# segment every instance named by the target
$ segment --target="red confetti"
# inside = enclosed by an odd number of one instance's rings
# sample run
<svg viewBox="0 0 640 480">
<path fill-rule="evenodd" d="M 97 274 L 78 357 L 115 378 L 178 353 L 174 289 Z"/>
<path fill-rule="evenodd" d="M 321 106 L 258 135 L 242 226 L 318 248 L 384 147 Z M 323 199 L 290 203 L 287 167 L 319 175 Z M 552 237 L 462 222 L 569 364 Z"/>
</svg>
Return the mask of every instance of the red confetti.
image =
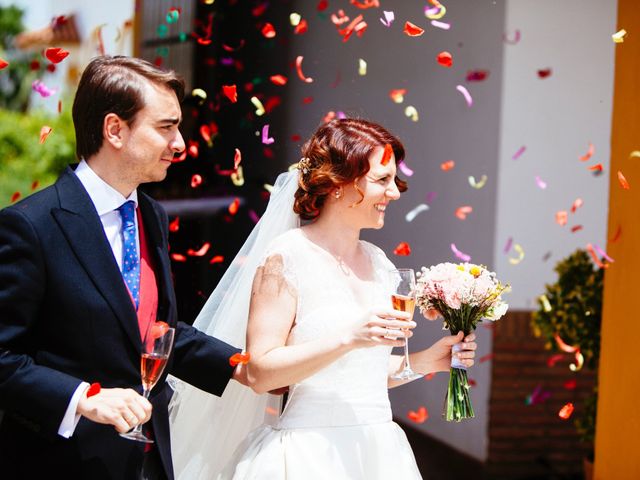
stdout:
<svg viewBox="0 0 640 480">
<path fill-rule="evenodd" d="M 186 256 L 177 253 L 173 253 L 171 256 L 172 260 L 179 262 L 186 262 L 187 260 Z"/>
<path fill-rule="evenodd" d="M 563 354 L 555 354 L 553 355 L 547 359 L 547 365 L 550 367 L 554 367 L 557 362 L 563 358 Z"/>
<path fill-rule="evenodd" d="M 40 144 L 44 144 L 44 143 L 49 135 L 52 131 L 52 128 L 46 125 L 45 125 L 43 126 L 42 126 L 40 131 L 39 142 Z"/>
<path fill-rule="evenodd" d="M 212 264 L 221 263 L 224 261 L 224 257 L 221 255 L 216 255 L 211 259 L 209 263 Z"/>
<path fill-rule="evenodd" d="M 30 70 L 35 71 L 39 69 L 40 67 L 40 63 L 38 60 L 34 60 L 30 62 Z"/>
<path fill-rule="evenodd" d="M 362 2 L 360 2 L 357 0 L 350 0 L 350 3 L 356 7 L 360 9 L 377 8 L 381 5 L 379 5 L 379 0 L 366 0 Z"/>
<path fill-rule="evenodd" d="M 455 166 L 455 161 L 451 160 L 444 162 L 440 165 L 440 168 L 444 171 L 448 171 L 454 168 Z"/>
<path fill-rule="evenodd" d="M 306 83 L 312 83 L 314 79 L 305 76 L 302 71 L 302 62 L 304 58 L 303 56 L 298 56 L 296 59 L 296 68 L 297 74 L 300 79 Z"/>
<path fill-rule="evenodd" d="M 386 165 L 388 164 L 394 152 L 392 146 L 389 144 L 385 144 L 383 155 L 381 161 L 381 165 L 385 166 Z"/>
<path fill-rule="evenodd" d="M 189 249 L 187 251 L 187 255 L 192 256 L 201 257 L 205 255 L 208 251 L 210 248 L 210 242 L 207 242 L 203 244 L 201 248 L 197 250 Z"/>
<path fill-rule="evenodd" d="M 199 150 L 198 143 L 194 141 L 190 140 L 189 139 L 187 151 L 189 155 L 195 158 L 197 158 L 199 154 Z"/>
<path fill-rule="evenodd" d="M 36 180 L 32 182 L 31 187 L 31 191 L 33 191 L 37 189 L 39 185 L 39 181 L 37 180 Z"/>
<path fill-rule="evenodd" d="M 583 229 L 583 226 L 581 225 L 576 225 L 572 227 L 571 228 L 571 232 L 574 233 Z"/>
<path fill-rule="evenodd" d="M 358 15 L 348 26 L 343 29 L 341 29 L 337 32 L 343 37 L 343 42 L 349 41 L 348 40 L 354 31 L 355 31 L 358 37 L 361 37 L 366 30 L 367 26 L 367 23 L 363 21 L 363 15 Z M 347 22 L 349 18 L 345 16 L 344 18 Z"/>
<path fill-rule="evenodd" d="M 568 390 L 575 390 L 575 389 L 577 386 L 577 380 L 575 379 L 571 379 L 564 382 L 563 387 Z"/>
<path fill-rule="evenodd" d="M 223 88 L 223 93 L 232 103 L 236 103 L 237 101 L 237 88 L 235 84 L 231 85 L 223 85 L 222 90 Z"/>
<path fill-rule="evenodd" d="M 328 7 L 328 1 L 326 0 L 320 0 L 317 5 L 316 7 L 317 11 L 321 12 L 326 10 Z"/>
<path fill-rule="evenodd" d="M 235 215 L 237 212 L 239 208 L 239 204 L 240 202 L 239 198 L 236 197 L 230 205 L 229 204 L 228 210 L 231 215 Z"/>
<path fill-rule="evenodd" d="M 241 151 L 237 148 L 235 148 L 234 159 L 234 170 L 237 170 L 242 160 L 242 156 Z"/>
<path fill-rule="evenodd" d="M 577 198 L 574 202 L 571 208 L 571 212 L 574 213 L 575 213 L 577 209 L 581 207 L 583 205 L 583 201 L 581 198 Z"/>
<path fill-rule="evenodd" d="M 449 52 L 445 51 L 441 52 L 437 55 L 437 61 L 441 66 L 449 68 L 453 65 L 453 60 L 452 56 Z"/>
<path fill-rule="evenodd" d="M 470 206 L 462 206 L 458 208 L 457 208 L 455 213 L 456 217 L 460 219 L 461 220 L 465 220 L 467 215 L 471 213 L 474 209 Z"/>
<path fill-rule="evenodd" d="M 617 174 L 618 180 L 622 188 L 627 190 L 630 189 L 630 186 L 624 175 L 619 170 Z"/>
<path fill-rule="evenodd" d="M 266 38 L 271 39 L 269 38 L 273 38 L 277 35 L 275 29 L 271 23 L 266 23 L 263 27 L 261 31 L 262 35 Z"/>
<path fill-rule="evenodd" d="M 554 337 L 557 344 L 560 349 L 565 352 L 569 353 L 573 353 L 579 350 L 580 349 L 576 346 L 571 346 L 565 343 L 559 335 L 560 334 L 555 334 Z"/>
<path fill-rule="evenodd" d="M 546 78 L 550 76 L 552 72 L 551 68 L 546 68 L 548 69 L 540 69 L 537 71 L 538 77 L 542 79 Z"/>
<path fill-rule="evenodd" d="M 428 418 L 428 413 L 426 407 L 422 406 L 418 408 L 418 412 L 410 410 L 407 415 L 408 418 L 412 421 L 419 424 L 424 423 Z"/>
<path fill-rule="evenodd" d="M 470 70 L 472 71 L 468 71 L 466 77 L 466 81 L 470 82 L 475 81 L 483 81 L 488 77 L 489 73 L 489 71 L 485 70 Z"/>
<path fill-rule="evenodd" d="M 270 77 L 270 80 L 273 84 L 281 86 L 287 85 L 286 84 L 288 80 L 285 76 L 278 74 L 279 75 L 274 75 Z"/>
<path fill-rule="evenodd" d="M 201 125 L 199 130 L 200 134 L 206 142 L 210 145 L 211 143 L 211 129 L 208 125 L 204 124 L 206 125 Z"/>
<path fill-rule="evenodd" d="M 14 203 L 16 201 L 21 197 L 21 193 L 18 191 L 17 191 L 13 193 L 10 200 L 10 203 Z"/>
<path fill-rule="evenodd" d="M 477 386 L 477 382 L 473 379 L 472 378 L 468 378 L 468 383 L 470 387 L 475 387 Z"/>
<path fill-rule="evenodd" d="M 191 179 L 191 187 L 194 188 L 195 188 L 202 184 L 203 180 L 200 174 L 194 174 Z"/>
<path fill-rule="evenodd" d="M 89 398 L 96 395 L 101 392 L 101 387 L 100 383 L 94 382 L 89 387 L 86 392 L 86 397 Z"/>
<path fill-rule="evenodd" d="M 407 21 L 404 26 L 404 33 L 409 36 L 414 37 L 420 36 L 424 34 L 424 29 L 423 29 L 408 21 Z"/>
<path fill-rule="evenodd" d="M 51 73 L 54 73 L 56 69 L 56 68 L 55 64 L 49 64 L 46 66 L 46 70 Z"/>
<path fill-rule="evenodd" d="M 609 265 L 602 262 L 596 253 L 593 247 L 589 242 L 586 246 L 586 249 L 592 258 L 595 264 L 600 268 L 607 268 L 610 266 Z"/>
<path fill-rule="evenodd" d="M 424 377 L 425 380 L 428 381 L 435 377 L 435 373 L 433 372 L 426 374 Z"/>
<path fill-rule="evenodd" d="M 601 163 L 598 163 L 598 164 L 588 167 L 588 170 L 597 172 L 601 172 L 603 171 L 603 167 Z"/>
<path fill-rule="evenodd" d="M 62 101 L 60 100 L 58 101 L 57 110 L 58 114 L 61 114 L 62 110 Z"/>
<path fill-rule="evenodd" d="M 302 19 L 294 29 L 294 34 L 298 34 L 298 35 L 306 33 L 308 29 L 308 24 L 306 20 Z"/>
<path fill-rule="evenodd" d="M 562 407 L 558 413 L 558 415 L 561 419 L 566 420 L 570 418 L 574 410 L 574 405 L 570 402 L 569 402 Z"/>
<path fill-rule="evenodd" d="M 400 242 L 394 250 L 393 254 L 400 256 L 408 256 L 411 254 L 411 250 L 410 245 L 406 242 Z"/>
<path fill-rule="evenodd" d="M 313 96 L 303 97 L 302 102 L 304 104 L 309 104 L 313 102 Z"/>
<path fill-rule="evenodd" d="M 4 59 L 0 58 L 0 70 L 4 69 L 5 68 L 9 65 L 9 62 L 5 61 Z"/>
<path fill-rule="evenodd" d="M 53 63 L 56 64 L 60 62 L 66 58 L 70 53 L 61 48 L 55 48 L 47 48 L 44 53 L 46 58 Z"/>
<path fill-rule="evenodd" d="M 241 353 L 235 353 L 229 358 L 229 362 L 231 366 L 238 366 L 236 365 L 241 364 L 245 365 L 249 363 L 250 359 L 250 354 L 248 353 L 245 354 Z"/>
<path fill-rule="evenodd" d="M 621 225 L 618 225 L 616 232 L 612 238 L 610 239 L 610 243 L 614 243 L 620 238 L 622 231 Z"/>
<path fill-rule="evenodd" d="M 172 232 L 177 232 L 179 229 L 179 225 L 180 219 L 181 218 L 177 217 L 172 221 L 170 222 L 169 227 L 169 231 Z"/>
<path fill-rule="evenodd" d="M 594 145 L 591 143 L 589 143 L 589 147 L 587 153 L 584 155 L 579 157 L 579 160 L 583 162 L 587 161 L 593 156 L 594 152 Z"/>
</svg>

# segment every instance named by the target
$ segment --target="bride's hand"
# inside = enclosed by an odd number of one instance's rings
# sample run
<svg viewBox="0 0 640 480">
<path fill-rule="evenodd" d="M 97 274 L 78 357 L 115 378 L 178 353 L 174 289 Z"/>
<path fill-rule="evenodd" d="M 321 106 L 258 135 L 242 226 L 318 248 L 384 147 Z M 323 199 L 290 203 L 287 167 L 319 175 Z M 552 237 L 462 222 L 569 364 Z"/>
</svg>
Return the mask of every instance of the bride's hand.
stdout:
<svg viewBox="0 0 640 480">
<path fill-rule="evenodd" d="M 434 372 L 445 372 L 450 370 L 452 355 L 460 360 L 463 365 L 468 368 L 474 365 L 475 351 L 477 349 L 476 336 L 472 333 L 463 338 L 463 332 L 459 332 L 458 334 L 445 337 L 439 340 L 427 350 L 429 359 L 426 361 L 431 363 L 431 367 L 427 370 Z M 457 344 L 460 344 L 460 350 L 456 352 L 452 352 L 452 347 Z"/>
<path fill-rule="evenodd" d="M 411 329 L 415 328 L 416 323 L 410 320 L 410 315 L 405 312 L 388 308 L 376 308 L 367 315 L 346 333 L 345 343 L 355 348 L 370 347 L 382 345 L 395 346 L 404 346 L 404 339 L 413 336 Z"/>
</svg>

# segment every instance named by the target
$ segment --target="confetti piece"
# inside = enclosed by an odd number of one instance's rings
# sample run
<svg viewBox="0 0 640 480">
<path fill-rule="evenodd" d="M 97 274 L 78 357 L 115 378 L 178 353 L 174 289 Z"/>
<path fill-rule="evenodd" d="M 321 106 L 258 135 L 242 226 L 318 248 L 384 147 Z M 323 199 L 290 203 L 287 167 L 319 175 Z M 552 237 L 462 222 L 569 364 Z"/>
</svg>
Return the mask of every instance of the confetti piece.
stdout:
<svg viewBox="0 0 640 480">
<path fill-rule="evenodd" d="M 231 172 L 230 177 L 234 186 L 239 187 L 243 186 L 245 182 L 243 174 L 243 170 L 242 166 L 239 166 L 235 171 Z"/>
<path fill-rule="evenodd" d="M 561 419 L 566 420 L 570 418 L 574 410 L 574 406 L 573 404 L 569 402 L 562 407 L 558 413 L 558 415 Z"/>
<path fill-rule="evenodd" d="M 272 144 L 275 142 L 274 138 L 270 137 L 269 136 L 269 124 L 265 124 L 262 129 L 261 140 L 263 144 L 268 145 Z"/>
<path fill-rule="evenodd" d="M 51 89 L 45 85 L 42 81 L 38 80 L 34 80 L 32 84 L 32 90 L 38 93 L 41 97 L 46 98 L 56 93 L 56 89 Z"/>
<path fill-rule="evenodd" d="M 449 30 L 451 26 L 450 24 L 445 22 L 441 22 L 437 20 L 431 20 L 431 25 L 437 28 L 440 28 L 445 30 Z"/>
<path fill-rule="evenodd" d="M 9 62 L 8 62 L 0 57 L 0 70 L 4 69 L 5 68 L 9 65 Z"/>
<path fill-rule="evenodd" d="M 413 175 L 414 173 L 414 171 L 408 167 L 404 161 L 404 160 L 398 164 L 398 168 L 403 172 L 403 174 L 409 177 Z"/>
<path fill-rule="evenodd" d="M 470 70 L 469 72 L 468 70 L 466 77 L 466 81 L 471 82 L 484 81 L 489 75 L 489 71 L 487 70 Z"/>
<path fill-rule="evenodd" d="M 18 191 L 17 191 L 13 193 L 10 199 L 10 203 L 14 203 L 16 201 L 21 197 L 21 193 Z"/>
<path fill-rule="evenodd" d="M 299 55 L 296 59 L 296 70 L 299 78 L 306 83 L 312 83 L 313 79 L 309 77 L 305 77 L 305 76 L 302 71 L 302 64 L 304 57 Z"/>
<path fill-rule="evenodd" d="M 623 189 L 628 190 L 630 189 L 630 185 L 621 171 L 618 171 L 617 173 L 617 177 L 620 184 Z"/>
<path fill-rule="evenodd" d="M 212 258 L 209 262 L 211 264 L 215 264 L 224 262 L 224 257 L 221 255 L 217 255 L 213 257 Z"/>
<path fill-rule="evenodd" d="M 446 9 L 444 5 L 440 4 L 434 7 L 425 6 L 424 12 L 426 17 L 430 20 L 438 20 L 444 17 L 446 13 Z"/>
<path fill-rule="evenodd" d="M 618 225 L 616 232 L 613 236 L 609 241 L 611 243 L 615 243 L 620 237 L 622 233 L 622 230 L 621 225 Z"/>
<path fill-rule="evenodd" d="M 367 63 L 366 61 L 362 59 L 358 59 L 358 72 L 360 76 L 365 76 L 367 73 Z"/>
<path fill-rule="evenodd" d="M 179 231 L 179 226 L 180 218 L 178 217 L 177 216 L 174 220 L 169 223 L 169 231 L 174 233 L 178 231 Z"/>
<path fill-rule="evenodd" d="M 222 89 L 224 94 L 232 103 L 236 103 L 237 101 L 237 87 L 234 83 L 233 85 L 223 85 Z"/>
<path fill-rule="evenodd" d="M 476 189 L 480 189 L 484 187 L 488 179 L 487 175 L 482 175 L 480 180 L 478 182 L 473 176 L 469 176 L 468 179 L 470 186 Z"/>
<path fill-rule="evenodd" d="M 471 387 L 475 387 L 477 386 L 477 382 L 472 378 L 468 378 L 468 385 Z"/>
<path fill-rule="evenodd" d="M 471 260 L 471 256 L 462 252 L 458 249 L 454 243 L 451 243 L 450 247 L 452 251 L 455 255 L 458 258 L 463 261 L 468 262 Z"/>
<path fill-rule="evenodd" d="M 622 29 L 617 32 L 613 34 L 612 35 L 612 39 L 614 43 L 622 43 L 624 42 L 624 38 L 627 34 L 626 29 Z"/>
<path fill-rule="evenodd" d="M 393 154 L 393 149 L 391 145 L 387 143 L 384 147 L 383 155 L 381 159 L 381 165 L 384 166 L 388 164 Z"/>
<path fill-rule="evenodd" d="M 540 79 L 548 78 L 552 73 L 552 69 L 550 68 L 546 68 L 548 69 L 541 69 L 537 70 L 537 74 Z"/>
<path fill-rule="evenodd" d="M 290 14 L 289 18 L 291 26 L 296 27 L 300 22 L 302 18 L 300 14 L 294 12 Z"/>
<path fill-rule="evenodd" d="M 35 191 L 38 187 L 39 186 L 39 182 L 40 181 L 36 180 L 34 182 L 33 180 L 31 187 L 31 191 Z"/>
<path fill-rule="evenodd" d="M 339 26 L 349 21 L 349 17 L 345 14 L 344 10 L 340 9 L 335 15 L 335 13 L 331 15 L 331 19 L 333 24 L 337 26 Z"/>
<path fill-rule="evenodd" d="M 402 103 L 404 100 L 404 96 L 407 92 L 407 90 L 405 89 L 394 89 L 389 92 L 389 95 L 393 102 L 398 103 Z"/>
<path fill-rule="evenodd" d="M 417 215 L 424 211 L 430 210 L 429 209 L 428 205 L 427 205 L 423 203 L 421 204 L 420 204 L 410 211 L 405 215 L 405 219 L 407 222 L 411 222 L 415 219 Z"/>
<path fill-rule="evenodd" d="M 210 248 L 210 242 L 205 242 L 198 250 L 188 249 L 187 251 L 187 255 L 192 256 L 201 257 L 205 255 L 208 251 Z"/>
<path fill-rule="evenodd" d="M 412 37 L 416 37 L 420 36 L 424 34 L 424 29 L 423 29 L 408 21 L 407 20 L 404 26 L 404 33 L 409 36 Z"/>
<path fill-rule="evenodd" d="M 551 393 L 547 391 L 543 391 L 541 385 L 538 385 L 531 394 L 526 397 L 525 402 L 526 405 L 533 405 L 540 404 L 546 401 L 551 395 Z"/>
<path fill-rule="evenodd" d="M 567 224 L 568 218 L 568 213 L 565 211 L 557 211 L 555 217 L 555 221 L 561 226 L 563 226 Z"/>
<path fill-rule="evenodd" d="M 348 41 L 354 31 L 355 31 L 358 37 L 362 36 L 367 27 L 367 23 L 363 21 L 363 15 L 358 15 L 348 26 L 343 29 L 341 29 L 337 32 L 343 37 L 343 42 Z"/>
<path fill-rule="evenodd" d="M 575 346 L 571 346 L 565 343 L 560 336 L 556 333 L 555 335 L 554 333 L 554 338 L 558 347 L 563 351 L 569 353 L 574 353 L 579 350 L 579 347 Z"/>
<path fill-rule="evenodd" d="M 557 362 L 563 358 L 564 358 L 564 355 L 559 353 L 553 355 L 547 359 L 547 365 L 550 367 L 554 367 Z"/>
<path fill-rule="evenodd" d="M 187 151 L 189 155 L 195 158 L 197 158 L 199 154 L 199 150 L 198 143 L 190 140 L 189 143 L 189 147 L 188 145 Z"/>
<path fill-rule="evenodd" d="M 566 380 L 563 384 L 563 388 L 567 389 L 568 390 L 575 390 L 577 386 L 577 380 L 575 379 L 568 379 L 570 380 Z"/>
<path fill-rule="evenodd" d="M 270 77 L 270 81 L 274 84 L 280 86 L 285 86 L 288 80 L 285 76 L 278 74 L 279 75 L 274 75 Z"/>
<path fill-rule="evenodd" d="M 298 35 L 302 35 L 308 31 L 308 25 L 307 20 L 303 19 L 295 26 L 294 30 L 294 34 Z"/>
<path fill-rule="evenodd" d="M 411 249 L 410 245 L 406 242 L 400 242 L 396 247 L 393 252 L 395 255 L 400 256 L 409 256 L 411 253 Z"/>
<path fill-rule="evenodd" d="M 640 150 L 635 150 L 637 151 L 632 151 L 629 156 L 629 158 L 640 158 Z"/>
<path fill-rule="evenodd" d="M 274 26 L 270 23 L 265 23 L 265 24 L 261 30 L 262 35 L 266 38 L 269 39 L 273 38 L 276 36 L 276 32 Z"/>
<path fill-rule="evenodd" d="M 58 101 L 57 110 L 58 114 L 61 114 L 62 112 L 62 101 L 60 100 Z"/>
<path fill-rule="evenodd" d="M 202 184 L 203 180 L 200 174 L 194 174 L 191 179 L 191 187 L 194 188 L 195 188 Z"/>
<path fill-rule="evenodd" d="M 379 5 L 379 0 L 366 0 L 362 2 L 360 2 L 357 0 L 350 0 L 350 3 L 356 7 L 360 9 L 377 8 L 381 5 Z"/>
<path fill-rule="evenodd" d="M 56 48 L 47 48 L 44 53 L 45 57 L 54 64 L 58 63 L 65 59 L 69 54 L 69 52 L 61 48 L 54 47 Z"/>
<path fill-rule="evenodd" d="M 546 189 L 547 187 L 547 183 L 542 180 L 539 176 L 536 176 L 535 179 L 537 186 L 541 189 Z"/>
<path fill-rule="evenodd" d="M 453 59 L 451 53 L 450 53 L 446 51 L 441 51 L 437 56 L 437 60 L 438 64 L 444 67 L 450 68 L 453 64 Z"/>
<path fill-rule="evenodd" d="M 462 85 L 457 85 L 456 88 L 464 97 L 469 108 L 473 105 L 473 100 L 468 90 Z"/>
<path fill-rule="evenodd" d="M 242 160 L 242 156 L 241 151 L 237 148 L 235 148 L 234 155 L 234 170 L 237 170 Z"/>
<path fill-rule="evenodd" d="M 513 237 L 509 237 L 503 249 L 503 253 L 507 254 L 511 249 L 513 241 Z"/>
<path fill-rule="evenodd" d="M 583 226 L 581 225 L 576 225 L 572 227 L 571 228 L 571 232 L 574 233 L 583 229 Z"/>
<path fill-rule="evenodd" d="M 415 423 L 420 424 L 425 422 L 428 418 L 428 413 L 426 407 L 423 406 L 419 407 L 419 408 L 417 412 L 412 410 L 409 411 L 407 415 L 408 418 Z"/>
<path fill-rule="evenodd" d="M 609 256 L 608 257 L 607 253 L 596 244 L 593 244 L 593 246 L 598 253 L 608 261 L 612 263 L 616 261 Z"/>
<path fill-rule="evenodd" d="M 600 163 L 597 164 L 589 167 L 588 166 L 588 170 L 596 172 L 602 172 L 603 170 L 603 165 Z"/>
<path fill-rule="evenodd" d="M 461 206 L 456 209 L 455 214 L 457 218 L 461 220 L 465 220 L 468 214 L 470 214 L 473 210 L 474 209 L 470 206 Z"/>
<path fill-rule="evenodd" d="M 261 116 L 265 114 L 265 109 L 261 102 L 257 97 L 254 96 L 250 99 L 252 103 L 256 108 L 255 114 L 258 116 Z"/>
<path fill-rule="evenodd" d="M 239 198 L 236 197 L 233 201 L 229 206 L 228 208 L 228 212 L 232 215 L 235 215 L 237 212 L 239 208 L 239 204 L 240 202 Z"/>
<path fill-rule="evenodd" d="M 577 209 L 581 207 L 583 205 L 583 201 L 581 198 L 577 198 L 573 203 L 571 209 L 571 213 L 575 213 Z"/>
<path fill-rule="evenodd" d="M 250 354 L 248 353 L 235 353 L 229 358 L 229 362 L 231 366 L 236 366 L 239 364 L 247 365 L 250 361 Z"/>
<path fill-rule="evenodd" d="M 579 160 L 583 162 L 590 160 L 594 153 L 594 145 L 591 143 L 589 143 L 589 145 L 587 153 L 584 155 L 579 157 Z"/>
<path fill-rule="evenodd" d="M 328 0 L 320 0 L 317 5 L 316 8 L 320 13 L 328 8 Z"/>
<path fill-rule="evenodd" d="M 512 160 L 516 160 L 519 159 L 526 150 L 526 146 L 521 146 L 512 156 Z"/>
<path fill-rule="evenodd" d="M 199 88 L 196 88 L 192 90 L 191 94 L 193 97 L 197 97 L 200 98 L 199 104 L 202 105 L 203 102 L 207 99 L 207 95 L 205 91 L 204 90 Z"/>
<path fill-rule="evenodd" d="M 569 365 L 570 370 L 575 372 L 581 370 L 584 364 L 584 357 L 581 353 L 579 349 L 578 351 L 575 352 L 575 358 L 576 362 Z"/>
<path fill-rule="evenodd" d="M 435 377 L 435 373 L 433 372 L 431 372 L 427 374 L 422 378 L 427 381 L 431 380 Z"/>
<path fill-rule="evenodd" d="M 550 312 L 552 309 L 551 305 L 546 295 L 545 296 L 544 294 L 539 297 L 538 297 L 541 303 L 542 303 L 543 309 L 546 312 Z"/>
<path fill-rule="evenodd" d="M 419 118 L 418 112 L 414 106 L 408 105 L 405 109 L 405 115 L 413 121 L 416 122 L 420 119 Z"/>
<path fill-rule="evenodd" d="M 187 261 L 187 257 L 184 255 L 178 253 L 174 253 L 171 255 L 171 259 L 177 262 L 185 262 Z"/>
<path fill-rule="evenodd" d="M 513 39 L 509 38 L 508 34 L 503 34 L 503 38 L 504 42 L 508 44 L 513 45 L 518 44 L 521 39 L 521 33 L 519 29 L 516 29 L 514 33 Z"/>
<path fill-rule="evenodd" d="M 602 262 L 596 253 L 594 248 L 589 242 L 586 246 L 586 249 L 592 258 L 595 264 L 600 268 L 607 268 L 610 266 L 609 265 Z"/>
<path fill-rule="evenodd" d="M 523 248 L 517 243 L 513 245 L 513 248 L 519 256 L 516 258 L 511 257 L 508 259 L 510 264 L 515 265 L 519 264 L 524 258 L 525 254 Z"/>
<path fill-rule="evenodd" d="M 449 160 L 444 162 L 440 165 L 441 170 L 446 171 L 452 170 L 455 166 L 455 161 L 453 160 Z"/>
<path fill-rule="evenodd" d="M 384 17 L 384 19 L 380 18 L 381 23 L 386 27 L 390 27 L 392 23 L 395 19 L 394 12 L 392 11 L 383 11 Z"/>
<path fill-rule="evenodd" d="M 46 125 L 45 125 L 43 126 L 42 126 L 40 131 L 39 142 L 40 144 L 44 144 L 44 143 L 49 135 L 52 131 L 52 128 Z"/>
</svg>

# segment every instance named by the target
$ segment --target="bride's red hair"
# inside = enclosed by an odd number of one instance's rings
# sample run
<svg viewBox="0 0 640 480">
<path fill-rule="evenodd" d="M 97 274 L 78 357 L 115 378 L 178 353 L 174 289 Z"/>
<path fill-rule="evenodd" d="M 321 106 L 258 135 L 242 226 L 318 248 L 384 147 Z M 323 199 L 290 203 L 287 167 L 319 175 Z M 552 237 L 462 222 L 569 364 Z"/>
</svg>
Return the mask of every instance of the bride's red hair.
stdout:
<svg viewBox="0 0 640 480">
<path fill-rule="evenodd" d="M 397 163 L 403 160 L 405 155 L 404 147 L 398 139 L 381 126 L 375 123 L 359 119 L 337 119 L 322 125 L 302 147 L 302 157 L 308 159 L 307 173 L 301 172 L 298 189 L 295 194 L 294 210 L 302 219 L 311 220 L 318 216 L 329 194 L 336 188 L 354 182 L 369 171 L 369 157 L 376 147 L 383 147 L 387 144 L 391 145 Z M 396 176 L 395 182 L 400 192 L 407 191 L 407 183 Z"/>
</svg>

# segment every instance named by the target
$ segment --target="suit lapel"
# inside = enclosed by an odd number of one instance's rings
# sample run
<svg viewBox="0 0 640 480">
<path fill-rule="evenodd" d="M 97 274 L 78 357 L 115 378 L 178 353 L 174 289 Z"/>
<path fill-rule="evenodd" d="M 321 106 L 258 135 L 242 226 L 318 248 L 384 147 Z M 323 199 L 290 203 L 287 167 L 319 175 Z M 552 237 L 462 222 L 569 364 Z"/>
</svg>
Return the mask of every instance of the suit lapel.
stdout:
<svg viewBox="0 0 640 480">
<path fill-rule="evenodd" d="M 70 168 L 67 168 L 56 183 L 56 187 L 60 201 L 60 209 L 52 209 L 52 214 L 63 232 L 80 263 L 91 278 L 96 288 L 106 300 L 121 323 L 136 350 L 141 352 L 141 341 L 136 313 L 111 248 L 105 235 L 101 221 L 89 196 L 82 184 Z"/>
</svg>

